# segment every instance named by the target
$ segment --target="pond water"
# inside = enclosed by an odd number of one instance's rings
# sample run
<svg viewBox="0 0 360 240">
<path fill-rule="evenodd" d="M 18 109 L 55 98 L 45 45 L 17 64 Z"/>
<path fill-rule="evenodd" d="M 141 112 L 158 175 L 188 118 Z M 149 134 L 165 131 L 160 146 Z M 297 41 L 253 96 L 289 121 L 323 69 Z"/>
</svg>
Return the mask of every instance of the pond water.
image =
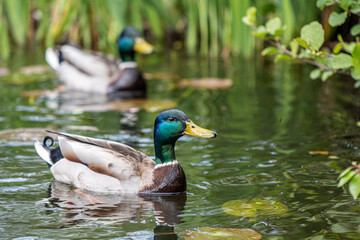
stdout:
<svg viewBox="0 0 360 240">
<path fill-rule="evenodd" d="M 335 79 L 324 83 L 308 79 L 310 67 L 281 63 L 275 65 L 260 58 L 248 59 L 236 57 L 226 60 L 189 57 L 177 52 L 157 53 L 138 61 L 146 74 L 148 87 L 147 101 L 131 101 L 104 104 L 105 99 L 67 93 L 62 95 L 54 92 L 45 95 L 27 91 L 54 89 L 57 85 L 56 77 L 51 72 L 29 76 L 18 73 L 23 66 L 43 64 L 42 49 L 17 53 L 7 62 L 2 62 L 0 67 L 7 67 L 15 73 L 0 80 L 0 147 L 0 239 L 204 239 L 193 233 L 205 228 L 251 229 L 261 234 L 264 239 L 360 239 L 360 209 L 358 200 L 354 201 L 345 189 L 338 188 L 336 179 L 341 170 L 359 158 L 357 117 L 358 111 L 355 107 L 359 101 L 349 80 Z M 153 120 L 161 110 L 175 107 L 182 110 L 198 125 L 219 132 L 216 139 L 181 138 L 176 145 L 176 155 L 186 174 L 188 185 L 186 194 L 168 197 L 143 198 L 135 196 L 99 195 L 93 193 L 79 192 L 66 185 L 55 182 L 47 166 L 37 155 L 33 146 L 33 139 L 41 139 L 45 128 L 127 143 L 150 156 L 154 156 L 152 137 Z M 180 79 L 209 78 L 231 79 L 234 83 L 230 88 L 216 89 L 203 89 L 177 86 Z M 224 212 L 222 205 L 233 200 L 240 202 L 259 201 L 275 211 L 256 211 L 248 204 L 247 209 L 241 208 L 231 214 Z M 225 231 L 223 239 L 231 239 Z M 312 151 L 323 151 L 318 154 L 308 154 Z"/>
</svg>

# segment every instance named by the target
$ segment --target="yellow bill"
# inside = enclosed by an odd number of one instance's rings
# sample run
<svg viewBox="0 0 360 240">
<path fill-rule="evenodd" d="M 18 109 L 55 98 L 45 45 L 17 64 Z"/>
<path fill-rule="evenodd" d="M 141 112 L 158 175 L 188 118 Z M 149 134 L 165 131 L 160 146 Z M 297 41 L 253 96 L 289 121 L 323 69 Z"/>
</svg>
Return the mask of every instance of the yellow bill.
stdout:
<svg viewBox="0 0 360 240">
<path fill-rule="evenodd" d="M 136 38 L 135 41 L 134 50 L 137 52 L 145 54 L 148 54 L 153 52 L 154 48 L 152 45 L 147 42 L 146 42 L 144 38 Z"/>
<path fill-rule="evenodd" d="M 213 131 L 202 128 L 193 123 L 190 119 L 187 123 L 186 130 L 185 128 L 184 134 L 185 134 L 202 138 L 213 138 L 217 136 L 217 133 Z"/>
</svg>

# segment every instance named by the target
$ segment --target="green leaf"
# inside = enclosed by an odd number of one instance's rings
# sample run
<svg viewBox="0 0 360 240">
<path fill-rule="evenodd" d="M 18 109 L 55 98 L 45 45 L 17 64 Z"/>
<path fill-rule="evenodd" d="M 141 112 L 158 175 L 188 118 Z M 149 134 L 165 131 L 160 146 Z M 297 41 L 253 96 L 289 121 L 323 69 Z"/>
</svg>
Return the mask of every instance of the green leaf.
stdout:
<svg viewBox="0 0 360 240">
<path fill-rule="evenodd" d="M 352 53 L 354 49 L 356 44 L 354 43 L 356 42 L 352 42 L 348 43 L 344 43 L 343 46 L 344 50 L 349 53 Z"/>
<path fill-rule="evenodd" d="M 332 0 L 317 0 L 317 4 L 316 2 L 317 7 L 321 9 L 322 11 L 324 7 L 327 6 L 334 4 L 334 1 Z"/>
<path fill-rule="evenodd" d="M 309 47 L 308 43 L 304 40 L 298 37 L 298 38 L 295 39 L 301 46 L 307 49 L 309 49 Z"/>
<path fill-rule="evenodd" d="M 315 79 L 319 78 L 321 74 L 321 70 L 319 68 L 312 70 L 310 73 L 310 78 L 314 80 Z"/>
<path fill-rule="evenodd" d="M 274 35 L 278 36 L 276 34 L 279 30 L 283 30 L 280 28 L 282 28 L 281 26 L 281 22 L 280 18 L 276 17 L 267 21 L 265 25 L 267 30 L 269 34 Z"/>
<path fill-rule="evenodd" d="M 264 38 L 267 34 L 267 30 L 266 30 L 265 26 L 262 25 L 260 26 L 255 30 L 257 31 L 254 31 L 254 35 L 260 38 Z"/>
<path fill-rule="evenodd" d="M 279 52 L 279 49 L 275 47 L 269 47 L 265 48 L 263 51 L 262 49 L 261 55 L 263 56 L 267 55 L 276 54 Z"/>
<path fill-rule="evenodd" d="M 349 191 L 353 198 L 356 199 L 360 193 L 360 175 L 358 174 L 356 174 L 351 180 L 349 183 Z"/>
<path fill-rule="evenodd" d="M 288 55 L 284 54 L 279 54 L 275 56 L 274 61 L 276 63 L 283 60 L 287 60 L 292 59 L 292 57 Z"/>
<path fill-rule="evenodd" d="M 360 75 L 358 80 L 357 78 L 357 80 L 354 85 L 355 88 L 359 88 L 360 86 Z"/>
<path fill-rule="evenodd" d="M 351 6 L 350 12 L 354 14 L 356 14 L 360 13 L 360 4 L 358 1 L 357 3 Z"/>
<path fill-rule="evenodd" d="M 298 52 L 299 47 L 299 43 L 294 39 L 290 42 L 290 48 L 292 53 L 294 57 L 296 57 Z"/>
<path fill-rule="evenodd" d="M 330 25 L 333 27 L 339 26 L 343 24 L 346 20 L 347 16 L 347 13 L 345 12 L 340 13 L 334 12 L 333 11 L 330 15 L 329 20 L 328 20 Z"/>
<path fill-rule="evenodd" d="M 347 174 L 352 168 L 353 167 L 349 167 L 347 168 L 342 172 L 340 174 L 337 179 L 339 180 L 341 178 Z"/>
<path fill-rule="evenodd" d="M 337 187 L 341 187 L 345 184 L 353 177 L 354 177 L 355 174 L 356 176 L 356 172 L 354 171 L 350 171 L 347 173 L 340 179 L 338 184 Z"/>
<path fill-rule="evenodd" d="M 351 67 L 352 65 L 353 60 L 351 56 L 347 54 L 343 53 L 341 53 L 339 54 L 334 56 L 334 58 L 332 60 L 332 68 L 336 69 L 347 68 Z"/>
<path fill-rule="evenodd" d="M 360 44 L 357 43 L 354 48 L 352 52 L 353 59 L 351 60 L 353 60 L 352 64 L 354 68 L 354 70 L 353 74 L 356 76 L 360 75 Z"/>
<path fill-rule="evenodd" d="M 351 35 L 356 36 L 360 34 L 360 23 L 355 25 L 351 28 L 350 33 L 351 31 Z"/>
<path fill-rule="evenodd" d="M 349 7 L 353 2 L 353 0 L 338 0 L 338 3 L 341 8 L 346 11 L 347 11 Z"/>
<path fill-rule="evenodd" d="M 249 8 L 248 8 L 246 12 L 246 17 L 245 15 L 242 19 L 243 23 L 244 23 L 249 26 L 253 26 L 255 25 L 256 17 L 256 11 L 257 11 L 255 7 L 251 7 Z"/>
<path fill-rule="evenodd" d="M 321 76 L 321 80 L 324 81 L 325 81 L 333 75 L 335 73 L 332 71 L 324 71 Z"/>
<path fill-rule="evenodd" d="M 334 47 L 333 52 L 333 53 L 338 54 L 341 50 L 343 46 L 343 44 L 341 43 L 339 43 Z"/>
<path fill-rule="evenodd" d="M 311 48 L 318 51 L 324 42 L 324 31 L 321 24 L 315 21 L 305 26 L 301 29 L 301 39 L 305 40 L 309 45 L 310 47 Z"/>
</svg>

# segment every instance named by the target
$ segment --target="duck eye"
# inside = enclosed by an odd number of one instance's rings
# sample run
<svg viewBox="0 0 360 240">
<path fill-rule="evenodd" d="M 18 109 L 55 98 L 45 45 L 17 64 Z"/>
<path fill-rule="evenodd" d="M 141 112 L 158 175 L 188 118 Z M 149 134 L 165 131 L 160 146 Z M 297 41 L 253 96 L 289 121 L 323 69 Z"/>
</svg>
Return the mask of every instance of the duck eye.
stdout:
<svg viewBox="0 0 360 240">
<path fill-rule="evenodd" d="M 166 120 L 169 122 L 171 122 L 175 121 L 175 118 L 174 117 L 170 117 Z"/>
</svg>

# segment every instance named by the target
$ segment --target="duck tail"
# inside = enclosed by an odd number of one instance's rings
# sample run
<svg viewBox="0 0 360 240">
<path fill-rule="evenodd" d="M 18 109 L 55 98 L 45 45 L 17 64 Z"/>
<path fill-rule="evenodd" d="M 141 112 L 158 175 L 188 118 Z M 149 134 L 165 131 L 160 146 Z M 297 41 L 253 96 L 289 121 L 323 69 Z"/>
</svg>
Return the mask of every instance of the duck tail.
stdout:
<svg viewBox="0 0 360 240">
<path fill-rule="evenodd" d="M 64 158 L 59 147 L 55 148 L 49 148 L 53 145 L 54 141 L 52 137 L 46 136 L 43 141 L 43 143 L 41 143 L 38 141 L 37 141 L 34 143 L 36 151 L 41 158 L 46 162 L 50 169 L 57 161 L 58 161 L 63 158 Z M 51 141 L 49 145 L 48 146 L 47 141 L 49 140 Z"/>
<path fill-rule="evenodd" d="M 46 49 L 45 58 L 46 60 L 49 65 L 53 70 L 57 71 L 59 68 L 62 61 L 61 52 L 56 50 L 53 48 L 48 48 Z"/>
</svg>

